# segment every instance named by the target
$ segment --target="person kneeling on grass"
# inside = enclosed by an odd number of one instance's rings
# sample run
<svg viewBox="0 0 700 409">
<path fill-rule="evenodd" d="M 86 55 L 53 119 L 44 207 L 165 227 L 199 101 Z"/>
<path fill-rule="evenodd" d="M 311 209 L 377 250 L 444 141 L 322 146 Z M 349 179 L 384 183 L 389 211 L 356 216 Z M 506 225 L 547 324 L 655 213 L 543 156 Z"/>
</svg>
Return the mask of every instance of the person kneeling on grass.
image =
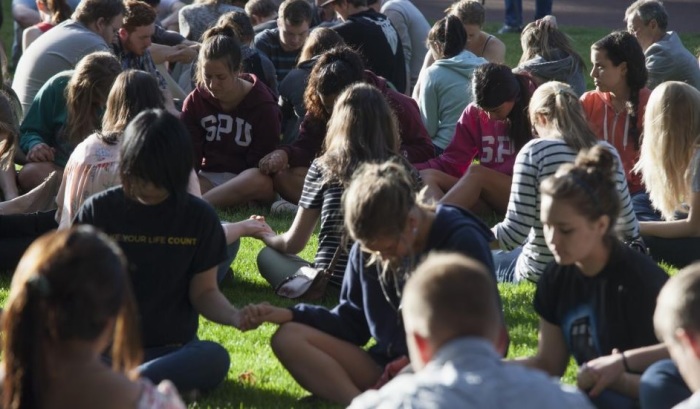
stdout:
<svg viewBox="0 0 700 409">
<path fill-rule="evenodd" d="M 422 256 L 433 250 L 456 251 L 475 258 L 486 266 L 492 276 L 494 264 L 487 244 L 492 237 L 487 227 L 471 213 L 452 206 L 428 207 L 416 198 L 414 179 L 403 165 L 390 161 L 382 164 L 365 164 L 354 176 L 343 196 L 343 209 L 346 229 L 355 242 L 351 250 L 341 289 L 339 304 L 331 310 L 321 306 L 300 304 L 289 309 L 260 304 L 250 308 L 250 324 L 254 326 L 264 322 L 281 324 L 271 341 L 273 350 L 281 362 L 301 386 L 319 397 L 347 405 L 363 391 L 378 386 L 384 366 L 400 359 L 405 365 L 408 352 L 403 324 L 400 318 L 401 290 L 409 273 Z M 501 317 L 498 327 L 498 349 L 502 354 L 507 348 L 507 332 Z M 368 350 L 361 348 L 373 337 L 377 343 Z M 496 285 L 492 283 L 489 290 L 498 298 Z"/>
<path fill-rule="evenodd" d="M 516 360 L 521 364 L 545 371 L 553 376 L 563 376 L 572 354 L 579 366 L 578 385 L 588 393 L 596 407 L 621 409 L 638 407 L 639 371 L 649 363 L 664 356 L 665 348 L 656 341 L 652 320 L 656 297 L 668 278 L 667 274 L 647 256 L 623 244 L 615 238 L 613 226 L 620 209 L 620 199 L 613 176 L 616 171 L 615 155 L 603 146 L 597 145 L 591 149 L 580 152 L 574 164 L 564 164 L 554 174 L 541 183 L 541 217 L 545 240 L 555 259 L 545 269 L 538 282 L 533 304 L 540 318 L 539 341 L 535 356 Z"/>
<path fill-rule="evenodd" d="M 127 257 L 132 284 L 139 310 L 145 359 L 138 369 L 140 375 L 156 382 L 169 378 L 182 393 L 212 389 L 222 381 L 228 372 L 230 358 L 223 346 L 211 341 L 202 341 L 197 338 L 199 314 L 214 322 L 244 330 L 249 328 L 245 314 L 234 307 L 218 289 L 216 279 L 217 265 L 226 258 L 224 231 L 214 210 L 201 199 L 186 192 L 192 169 L 191 143 L 186 128 L 177 118 L 162 110 L 147 110 L 135 117 L 125 130 L 120 149 L 120 176 L 122 185 L 94 195 L 85 202 L 76 216 L 76 224 L 93 224 L 115 239 Z M 251 234 L 270 234 L 269 229 L 261 220 L 250 220 Z"/>
<path fill-rule="evenodd" d="M 417 268 L 405 286 L 402 301 L 402 314 L 412 366 L 416 373 L 400 375 L 378 391 L 368 391 L 353 400 L 350 409 L 374 408 L 472 408 L 476 409 L 507 408 L 529 409 L 593 408 L 587 399 L 572 386 L 564 386 L 539 371 L 503 364 L 497 350 L 500 308 L 497 296 L 492 290 L 494 283 L 492 275 L 482 264 L 459 254 L 433 253 Z"/>
</svg>

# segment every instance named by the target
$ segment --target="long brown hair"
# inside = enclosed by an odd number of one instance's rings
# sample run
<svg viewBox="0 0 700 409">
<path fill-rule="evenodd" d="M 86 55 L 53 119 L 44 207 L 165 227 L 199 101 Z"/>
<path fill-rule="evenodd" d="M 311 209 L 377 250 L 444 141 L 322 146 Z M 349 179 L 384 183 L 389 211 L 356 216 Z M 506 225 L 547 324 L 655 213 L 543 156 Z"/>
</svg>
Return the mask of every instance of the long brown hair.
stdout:
<svg viewBox="0 0 700 409">
<path fill-rule="evenodd" d="M 164 108 L 164 97 L 154 76 L 144 71 L 130 69 L 119 74 L 108 96 L 106 108 L 102 123 L 102 129 L 98 136 L 105 142 L 111 144 L 116 143 L 116 137 L 122 133 L 130 121 L 142 111 L 153 108 Z"/>
<path fill-rule="evenodd" d="M 108 95 L 117 76 L 121 71 L 121 66 L 118 60 L 110 52 L 98 52 L 87 55 L 79 62 L 66 88 L 67 119 L 62 132 L 62 139 L 75 146 L 100 127 L 100 113 L 106 102 Z"/>
<path fill-rule="evenodd" d="M 136 322 L 136 309 L 126 271 L 126 261 L 119 247 L 105 235 L 90 226 L 79 226 L 72 229 L 49 233 L 36 240 L 29 248 L 20 261 L 12 281 L 8 302 L 2 319 L 5 380 L 2 399 L 4 408 L 25 409 L 46 407 L 45 392 L 50 381 L 47 354 L 51 354 L 51 346 L 70 340 L 95 341 L 103 334 L 111 320 L 115 319 L 114 338 L 111 348 L 113 370 L 126 372 L 136 367 L 141 358 L 140 339 Z"/>
<path fill-rule="evenodd" d="M 339 183 L 347 186 L 353 174 L 360 164 L 368 162 L 382 162 L 398 154 L 399 148 L 399 134 L 395 116 L 381 92 L 374 86 L 362 83 L 352 84 L 342 92 L 335 103 L 332 115 L 329 122 L 327 135 L 324 141 L 324 152 L 318 159 L 319 165 L 323 168 L 325 181 Z"/>
</svg>

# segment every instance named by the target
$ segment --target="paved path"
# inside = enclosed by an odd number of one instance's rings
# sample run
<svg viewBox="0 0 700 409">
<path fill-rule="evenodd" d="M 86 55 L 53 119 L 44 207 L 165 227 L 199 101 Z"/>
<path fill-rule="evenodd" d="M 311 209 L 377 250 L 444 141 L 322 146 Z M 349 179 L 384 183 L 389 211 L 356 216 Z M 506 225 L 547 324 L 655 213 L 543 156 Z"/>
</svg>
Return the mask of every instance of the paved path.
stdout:
<svg viewBox="0 0 700 409">
<path fill-rule="evenodd" d="M 564 25 L 607 28 L 611 29 L 626 28 L 623 21 L 624 11 L 628 5 L 633 1 L 629 0 L 554 0 L 553 11 L 560 23 Z M 700 33 L 700 0 L 664 0 L 664 5 L 669 15 L 669 27 L 673 30 L 685 33 Z M 452 0 L 412 0 L 417 7 L 423 11 L 429 21 L 435 21 L 443 16 L 443 10 L 451 4 Z M 504 0 L 486 0 L 486 14 L 487 22 L 502 22 L 504 14 Z M 534 16 L 535 0 L 523 0 L 524 18 L 525 22 L 531 21 Z"/>
</svg>

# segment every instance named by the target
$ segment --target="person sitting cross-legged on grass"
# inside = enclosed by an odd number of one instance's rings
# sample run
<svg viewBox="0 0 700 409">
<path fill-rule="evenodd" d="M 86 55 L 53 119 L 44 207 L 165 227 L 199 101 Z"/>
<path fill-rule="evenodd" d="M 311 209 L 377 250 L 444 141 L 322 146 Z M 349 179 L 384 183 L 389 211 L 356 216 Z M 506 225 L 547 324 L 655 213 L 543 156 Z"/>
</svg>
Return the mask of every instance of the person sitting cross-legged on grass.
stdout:
<svg viewBox="0 0 700 409">
<path fill-rule="evenodd" d="M 216 26 L 206 31 L 199 55 L 196 77 L 197 87 L 185 99 L 181 118 L 189 130 L 194 148 L 194 166 L 198 173 L 203 199 L 214 206 L 226 207 L 255 201 L 270 202 L 274 199 L 272 181 L 257 169 L 259 160 L 273 150 L 278 144 L 281 131 L 281 116 L 276 97 L 270 89 L 254 75 L 241 72 L 242 50 L 233 28 L 226 26 Z"/>
<path fill-rule="evenodd" d="M 592 68 L 590 74 L 596 89 L 585 93 L 581 97 L 582 106 L 591 126 L 598 138 L 607 141 L 616 148 L 621 158 L 636 215 L 640 221 L 659 220 L 659 216 L 651 207 L 651 203 L 642 182 L 642 175 L 632 170 L 638 160 L 642 137 L 644 114 L 650 91 L 645 85 L 648 75 L 644 62 L 644 54 L 636 39 L 628 32 L 616 31 L 602 38 L 591 46 L 591 56 Z"/>
<path fill-rule="evenodd" d="M 523 53 L 515 71 L 521 71 L 529 73 L 538 84 L 553 80 L 568 83 L 579 97 L 586 91 L 585 71 L 586 67 L 583 59 L 573 47 L 567 35 L 557 27 L 554 15 L 531 23 L 524 28 L 521 34 L 521 46 Z"/>
<path fill-rule="evenodd" d="M 261 159 L 259 165 L 260 171 L 269 176 L 270 182 L 274 181 L 274 189 L 284 199 L 294 204 L 299 202 L 305 176 L 313 159 L 320 153 L 335 100 L 344 89 L 353 83 L 360 82 L 371 84 L 381 91 L 398 120 L 400 139 L 400 152 L 411 163 L 423 162 L 434 156 L 434 149 L 420 116 L 420 112 L 414 100 L 390 88 L 386 80 L 365 68 L 361 54 L 347 46 L 339 46 L 325 52 L 320 56 L 312 69 L 304 95 L 306 114 L 300 125 L 298 138 L 290 144 L 281 146 Z"/>
<path fill-rule="evenodd" d="M 456 253 L 433 253 L 413 272 L 404 289 L 402 300 L 402 316 L 406 330 L 408 349 L 415 374 L 402 374 L 377 391 L 371 389 L 354 399 L 349 409 L 378 408 L 402 408 L 547 409 L 571 408 L 592 409 L 590 402 L 572 386 L 563 386 L 558 381 L 539 371 L 512 365 L 504 365 L 497 351 L 500 309 L 497 296 L 492 290 L 494 284 L 493 277 L 483 264 Z"/>
<path fill-rule="evenodd" d="M 454 136 L 457 123 L 463 111 L 473 99 L 471 87 L 474 70 L 488 61 L 483 58 L 479 57 L 464 49 L 463 45 L 465 41 L 467 34 L 458 18 L 454 16 L 448 16 L 435 23 L 429 33 L 427 41 L 431 53 L 437 61 L 421 73 L 420 78 L 422 86 L 415 98 L 418 103 L 422 119 L 438 153 L 442 153 Z"/>
<path fill-rule="evenodd" d="M 404 165 L 392 161 L 381 164 L 366 164 L 358 170 L 344 194 L 343 207 L 346 228 L 355 242 L 350 253 L 338 305 L 332 309 L 315 305 L 299 304 L 289 309 L 262 304 L 250 307 L 250 324 L 254 326 L 264 321 L 281 324 L 271 341 L 273 351 L 284 366 L 301 386 L 319 397 L 346 405 L 362 392 L 378 384 L 385 365 L 398 366 L 394 361 L 405 362 L 408 351 L 404 329 L 399 313 L 401 302 L 400 292 L 408 275 L 422 256 L 433 250 L 456 251 L 473 257 L 485 265 L 489 274 L 493 274 L 492 259 L 488 246 L 491 235 L 487 227 L 469 212 L 450 206 L 428 207 L 417 199 L 414 180 Z M 506 350 L 507 334 L 502 319 L 497 331 L 497 349 L 501 354 Z M 368 350 L 361 348 L 373 337 L 377 343 Z M 497 289 L 493 281 L 488 289 L 497 297 Z"/>
<path fill-rule="evenodd" d="M 94 195 L 82 205 L 74 223 L 94 225 L 116 239 L 125 254 L 130 266 L 130 274 L 139 310 L 143 345 L 145 349 L 144 359 L 138 370 L 141 375 L 155 382 L 169 378 L 181 392 L 210 390 L 220 384 L 228 372 L 230 359 L 227 350 L 217 342 L 198 340 L 197 332 L 200 315 L 212 321 L 241 329 L 247 328 L 245 314 L 233 306 L 219 290 L 216 281 L 217 265 L 226 258 L 225 237 L 218 218 L 211 206 L 186 191 L 192 170 L 192 155 L 190 138 L 184 126 L 177 118 L 162 110 L 146 110 L 134 118 L 125 129 L 120 148 L 120 176 L 122 185 Z M 270 233 L 263 221 L 251 220 L 251 230 L 261 233 Z"/>
<path fill-rule="evenodd" d="M 579 154 L 574 164 L 563 164 L 555 174 L 541 182 L 540 191 L 542 196 L 540 218 L 544 228 L 544 237 L 554 257 L 539 279 L 534 299 L 534 308 L 540 317 L 539 342 L 535 356 L 516 360 L 520 364 L 543 370 L 553 376 L 562 376 L 572 354 L 579 366 L 578 386 L 588 392 L 596 408 L 636 408 L 639 385 L 639 373 L 644 367 L 666 355 L 665 348 L 656 341 L 652 320 L 657 294 L 668 278 L 667 274 L 647 256 L 621 243 L 615 238 L 613 226 L 620 209 L 620 199 L 613 176 L 617 168 L 615 156 L 607 149 L 599 145 Z"/>
<path fill-rule="evenodd" d="M 45 82 L 34 98 L 20 127 L 19 146 L 26 156 L 27 161 L 18 174 L 19 185 L 25 193 L 40 185 L 55 170 L 59 177 L 71 153 L 76 146 L 99 127 L 107 96 L 117 76 L 122 70 L 118 61 L 111 53 L 97 52 L 85 56 L 77 65 L 75 70 L 60 72 Z"/>
<path fill-rule="evenodd" d="M 674 81 L 667 81 L 656 87 L 650 96 L 645 121 L 645 134 L 637 167 L 643 172 L 643 179 L 654 207 L 660 210 L 665 220 L 656 222 L 640 222 L 642 232 L 653 258 L 682 268 L 698 259 L 700 226 L 695 226 L 700 219 L 697 213 L 700 206 L 700 140 L 700 92 L 688 84 Z M 645 371 L 640 388 L 640 395 L 643 407 L 670 408 L 690 394 L 673 362 L 666 360 L 654 364 Z M 686 379 L 690 387 L 695 388 L 691 380 Z"/>
<path fill-rule="evenodd" d="M 489 63 L 478 66 L 474 71 L 471 83 L 474 101 L 467 105 L 456 124 L 454 136 L 441 154 L 435 158 L 415 165 L 428 187 L 427 194 L 438 201 L 449 191 L 452 202 L 472 211 L 491 211 L 504 212 L 508 202 L 508 195 L 513 173 L 513 167 L 517 153 L 532 137 L 532 127 L 527 111 L 531 96 L 536 87 L 529 75 L 515 74 L 505 65 Z M 476 159 L 480 160 L 478 164 L 472 163 Z"/>
<path fill-rule="evenodd" d="M 331 283 L 340 286 L 342 282 L 352 241 L 344 239 L 343 217 L 341 197 L 355 170 L 365 162 L 382 162 L 391 158 L 401 159 L 399 152 L 398 126 L 390 107 L 379 90 L 369 84 L 357 83 L 348 87 L 339 96 L 333 110 L 324 144 L 324 153 L 313 161 L 305 179 L 301 200 L 292 225 L 286 234 L 263 236 L 262 239 L 269 247 L 261 251 L 260 258 L 270 251 L 294 254 L 300 252 L 308 242 L 319 220 L 321 220 L 314 268 L 328 268 L 338 248 L 343 245 L 333 267 Z M 290 262 L 297 264 L 305 262 L 290 254 Z M 419 177 L 414 169 L 417 188 Z M 413 168 L 405 161 L 406 169 Z"/>
<path fill-rule="evenodd" d="M 640 157 L 634 170 L 642 172 L 642 178 L 654 208 L 660 210 L 664 220 L 658 221 L 645 221 L 640 223 L 641 232 L 653 258 L 681 268 L 700 258 L 697 250 L 700 246 L 700 151 L 700 91 L 685 83 L 673 81 L 667 81 L 658 86 L 651 94 L 645 116 L 645 133 L 640 152 Z"/>
<path fill-rule="evenodd" d="M 64 408 L 87 409 L 91 408 L 120 409 L 182 409 L 186 407 L 169 381 L 162 382 L 158 387 L 146 379 L 136 379 L 132 370 L 138 364 L 141 352 L 135 307 L 124 256 L 116 244 L 104 234 L 89 226 L 81 226 L 73 229 L 49 233 L 36 240 L 24 255 L 14 275 L 2 320 L 3 338 L 3 383 L 2 406 L 6 408 Z M 111 351 L 112 368 L 100 357 L 104 350 Z"/>
<path fill-rule="evenodd" d="M 518 282 L 525 279 L 536 282 L 550 261 L 554 258 L 545 241 L 542 224 L 540 220 L 541 206 L 540 182 L 555 173 L 562 164 L 573 162 L 579 151 L 591 148 L 597 144 L 609 150 L 616 158 L 615 180 L 620 202 L 621 210 L 615 222 L 622 237 L 629 242 L 640 241 L 639 225 L 635 217 L 621 162 L 613 146 L 603 141 L 598 141 L 589 126 L 577 96 L 572 87 L 559 82 L 551 81 L 540 86 L 534 93 L 529 106 L 529 113 L 533 126 L 539 137 L 533 139 L 524 146 L 516 157 L 507 211 L 504 219 L 492 228 L 502 250 L 494 253 L 497 279 L 504 282 Z M 452 191 L 442 199 L 444 203 L 452 203 Z"/>
<path fill-rule="evenodd" d="M 492 63 L 503 64 L 505 60 L 506 48 L 504 43 L 497 37 L 482 30 L 485 19 L 485 9 L 480 0 L 461 0 L 452 3 L 445 11 L 446 17 L 455 16 L 460 20 L 467 34 L 467 37 L 464 42 L 463 48 L 478 57 L 481 57 Z M 421 70 L 421 74 L 431 66 L 435 62 L 435 58 L 429 51 L 425 56 Z M 413 97 L 417 98 L 423 85 L 420 77 L 413 90 Z"/>
</svg>

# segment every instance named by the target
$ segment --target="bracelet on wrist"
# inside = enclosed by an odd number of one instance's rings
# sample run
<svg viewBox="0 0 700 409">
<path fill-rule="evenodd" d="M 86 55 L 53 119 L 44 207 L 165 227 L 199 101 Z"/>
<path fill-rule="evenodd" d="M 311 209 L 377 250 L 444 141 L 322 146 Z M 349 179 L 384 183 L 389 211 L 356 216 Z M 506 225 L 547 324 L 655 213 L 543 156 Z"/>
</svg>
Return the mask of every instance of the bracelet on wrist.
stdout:
<svg viewBox="0 0 700 409">
<path fill-rule="evenodd" d="M 625 372 L 632 372 L 629 366 L 626 355 L 625 355 L 624 351 L 621 351 L 620 353 L 622 360 L 623 366 L 625 370 Z"/>
</svg>

